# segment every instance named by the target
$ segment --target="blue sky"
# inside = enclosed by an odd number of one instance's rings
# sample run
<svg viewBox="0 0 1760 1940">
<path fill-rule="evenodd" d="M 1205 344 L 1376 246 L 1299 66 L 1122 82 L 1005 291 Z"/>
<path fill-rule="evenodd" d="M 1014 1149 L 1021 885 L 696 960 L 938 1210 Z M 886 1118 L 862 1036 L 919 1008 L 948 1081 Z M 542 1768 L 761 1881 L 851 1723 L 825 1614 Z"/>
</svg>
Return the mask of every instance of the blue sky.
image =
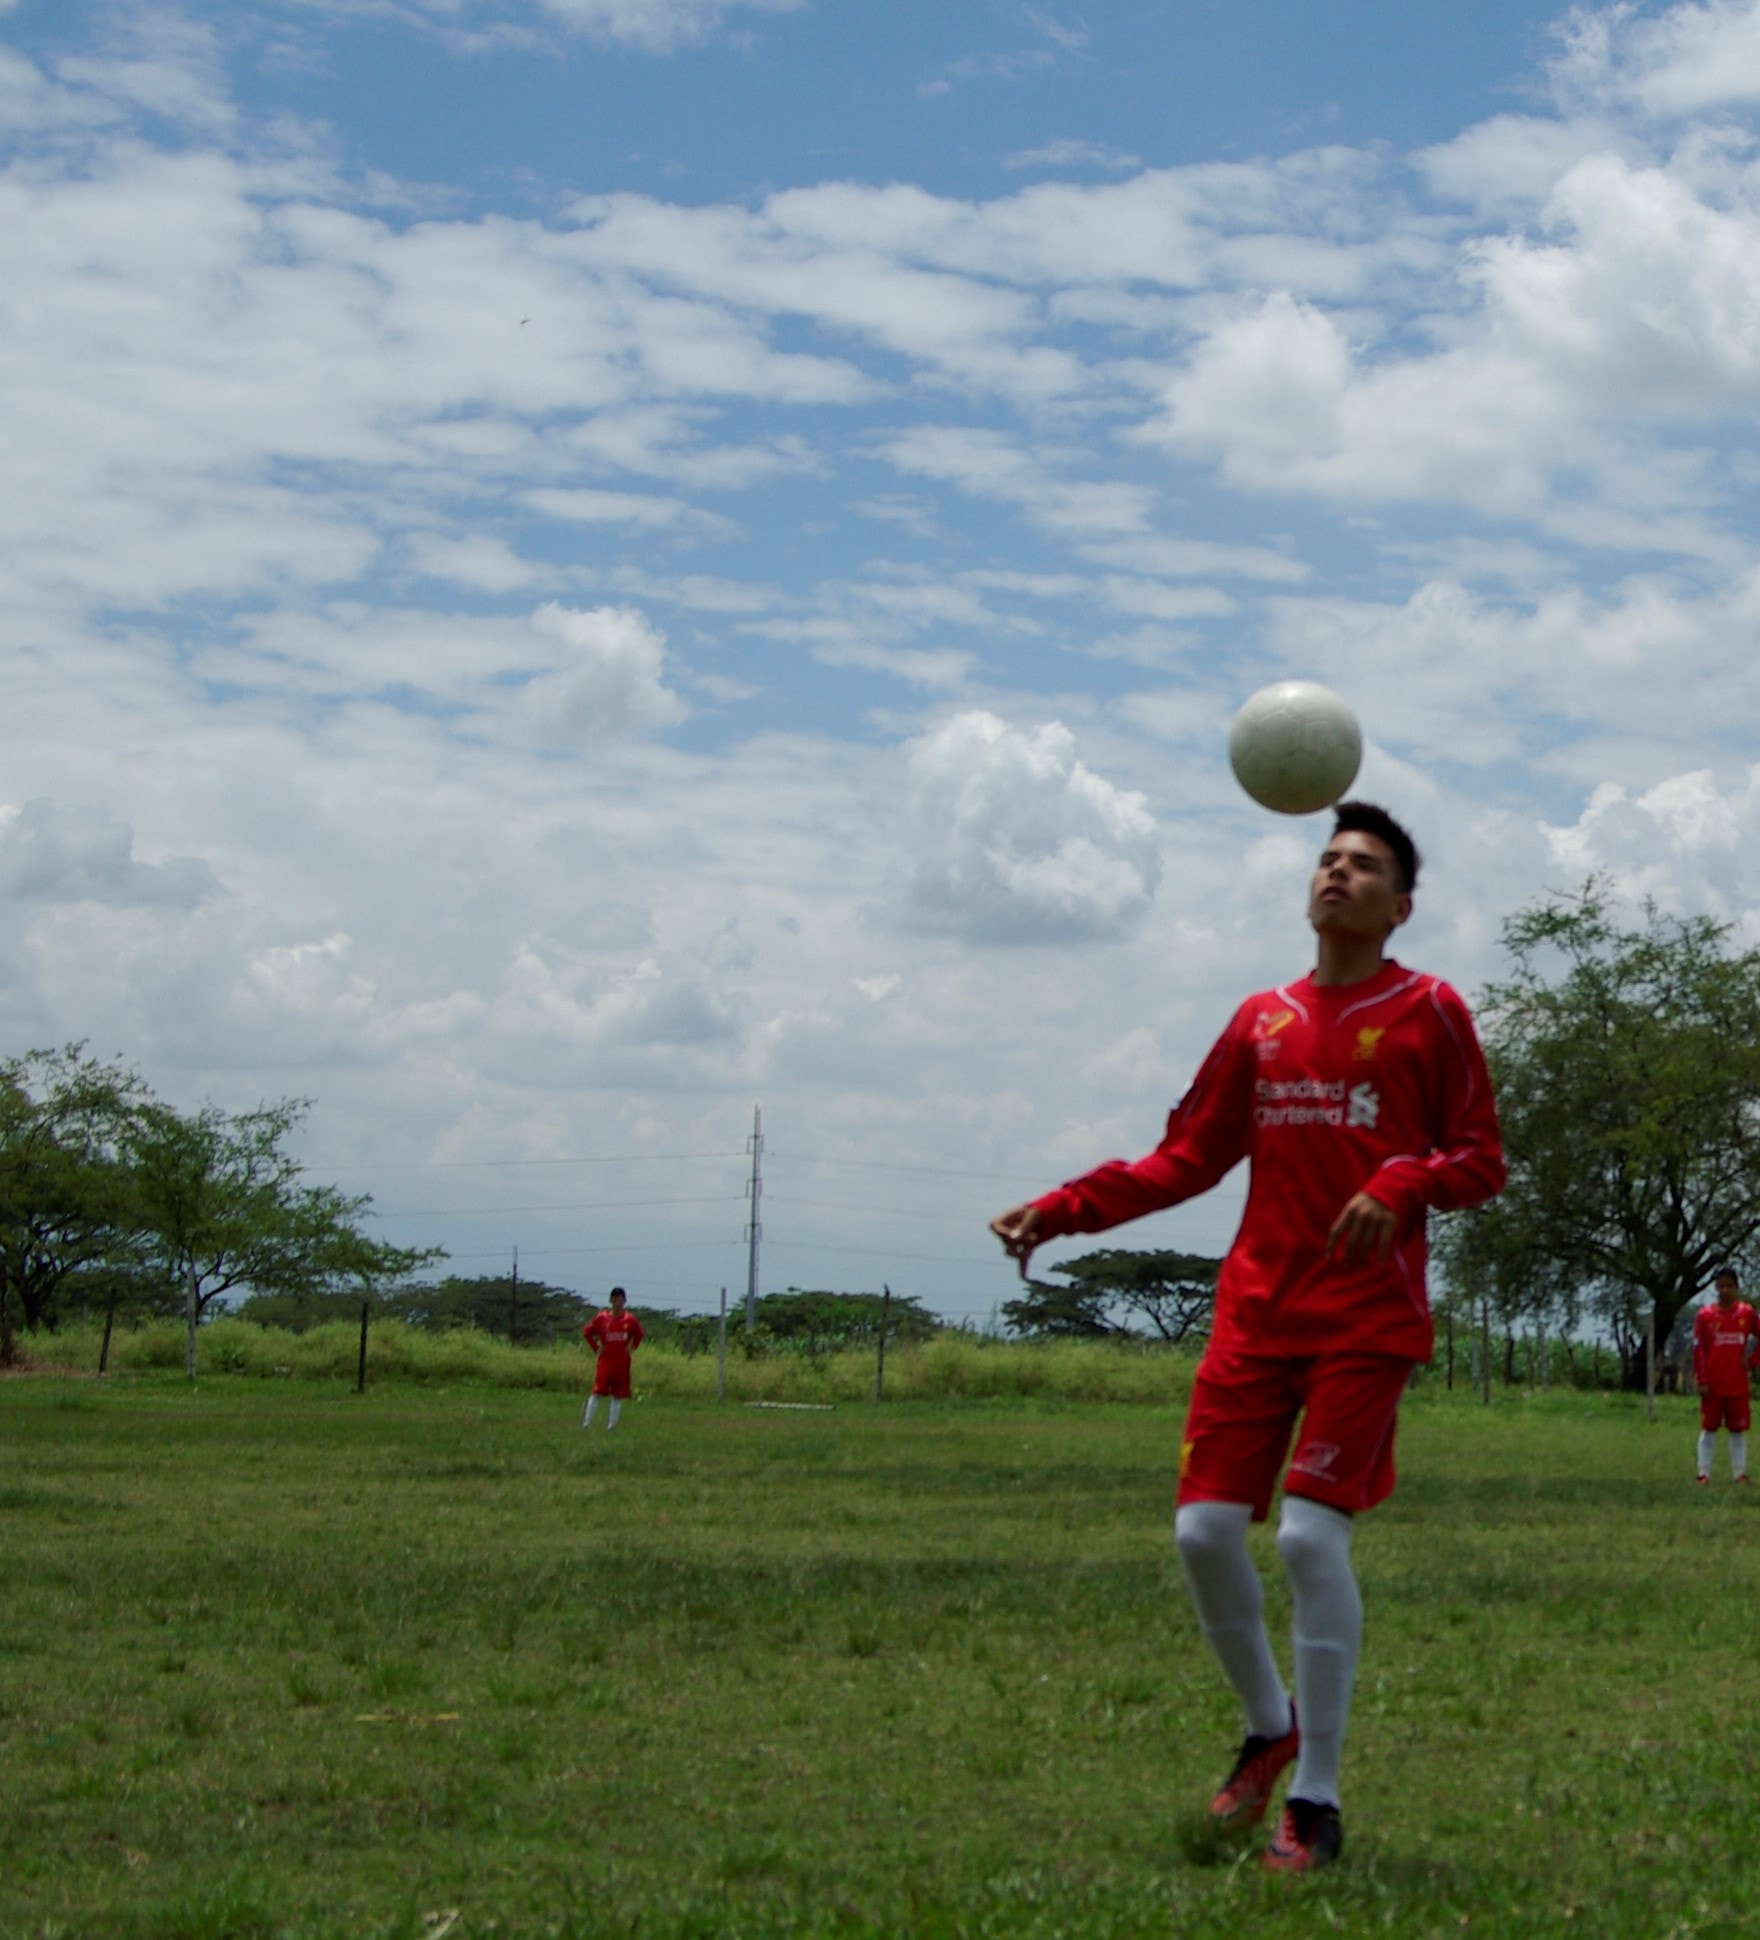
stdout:
<svg viewBox="0 0 1760 1940">
<path fill-rule="evenodd" d="M 1760 8 L 1746 0 L 1563 9 L 1262 0 L 1225 7 L 849 6 L 692 0 L 370 0 L 81 10 L 1 3 L 0 646 L 0 1017 L 9 1047 L 87 1039 L 186 1104 L 309 1095 L 312 1167 L 375 1198 L 389 1232 L 592 1291 L 618 1278 L 651 1303 L 702 1307 L 743 1278 L 743 1143 L 754 1103 L 766 1110 L 765 1286 L 879 1284 L 981 1320 L 1010 1289 L 982 1225 L 998 1206 L 1109 1155 L 1144 1150 L 1238 995 L 1305 967 L 1300 893 L 1320 828 L 1253 810 L 1226 776 L 1223 730 L 1247 692 L 1285 674 L 1325 679 L 1356 705 L 1370 744 L 1362 787 L 1411 820 L 1431 861 L 1404 955 L 1472 990 L 1497 972 L 1501 918 L 1586 874 L 1759 934 L 1754 413 L 1760 402 Z M 1128 1237 L 1220 1251 L 1238 1198 L 1229 1188 Z"/>
</svg>

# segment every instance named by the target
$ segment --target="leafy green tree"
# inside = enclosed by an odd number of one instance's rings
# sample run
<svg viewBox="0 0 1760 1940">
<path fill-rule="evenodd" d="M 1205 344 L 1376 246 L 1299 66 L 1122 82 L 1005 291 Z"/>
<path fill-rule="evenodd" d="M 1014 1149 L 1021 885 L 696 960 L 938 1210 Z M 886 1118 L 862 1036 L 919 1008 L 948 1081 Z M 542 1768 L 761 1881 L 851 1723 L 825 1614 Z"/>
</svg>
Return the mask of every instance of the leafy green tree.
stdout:
<svg viewBox="0 0 1760 1940">
<path fill-rule="evenodd" d="M 468 1328 L 506 1335 L 515 1340 L 540 1340 L 580 1326 L 595 1309 L 589 1301 L 571 1290 L 522 1277 L 515 1283 L 511 1276 L 449 1276 L 435 1283 L 399 1286 L 383 1297 L 380 1310 L 410 1325 L 437 1332 Z"/>
<path fill-rule="evenodd" d="M 14 1359 L 14 1315 L 31 1331 L 56 1325 L 58 1298 L 70 1277 L 117 1261 L 126 1248 L 129 1192 L 121 1145 L 127 1125 L 147 1094 L 138 1076 L 118 1065 L 89 1057 L 80 1043 L 57 1050 L 35 1050 L 0 1063 L 0 1360 Z"/>
<path fill-rule="evenodd" d="M 202 1315 L 214 1301 L 238 1288 L 281 1294 L 309 1293 L 344 1285 L 363 1289 L 402 1276 L 438 1256 L 434 1250 L 393 1247 L 370 1239 L 357 1225 L 370 1200 L 301 1182 L 302 1167 L 284 1148 L 308 1108 L 306 1100 L 288 1100 L 232 1116 L 210 1106 L 187 1116 L 153 1100 L 133 1113 L 125 1138 L 134 1224 L 146 1254 L 182 1291 L 186 1324 L 186 1374 L 196 1378 L 196 1336 Z"/>
<path fill-rule="evenodd" d="M 1630 1381 L 1642 1381 L 1642 1344 L 1651 1327 L 1659 1347 L 1718 1265 L 1746 1257 L 1760 1232 L 1760 951 L 1735 948 L 1729 928 L 1705 917 L 1674 918 L 1648 907 L 1639 929 L 1618 924 L 1603 886 L 1591 879 L 1572 898 L 1550 898 L 1512 915 L 1502 933 L 1515 970 L 1483 995 L 1478 1012 L 1496 1091 L 1511 1179 L 1500 1199 L 1446 1222 L 1439 1250 L 1448 1277 L 1506 1317 L 1527 1314 L 1567 1325 L 1579 1301 L 1589 1304 L 1612 1326 Z"/>
<path fill-rule="evenodd" d="M 756 1328 L 748 1341 L 742 1307 L 729 1314 L 729 1337 L 752 1351 L 768 1346 L 810 1354 L 877 1345 L 883 1317 L 888 1343 L 925 1340 L 940 1330 L 941 1323 L 913 1296 L 792 1289 L 759 1297 L 756 1306 Z"/>
<path fill-rule="evenodd" d="M 1051 1269 L 1071 1283 L 1062 1287 L 1034 1280 L 1023 1297 L 1002 1304 L 1003 1317 L 1014 1332 L 1035 1337 L 1141 1338 L 1144 1323 L 1152 1336 L 1172 1344 L 1209 1330 L 1221 1260 L 1176 1252 L 1107 1249 L 1067 1262 Z"/>
</svg>

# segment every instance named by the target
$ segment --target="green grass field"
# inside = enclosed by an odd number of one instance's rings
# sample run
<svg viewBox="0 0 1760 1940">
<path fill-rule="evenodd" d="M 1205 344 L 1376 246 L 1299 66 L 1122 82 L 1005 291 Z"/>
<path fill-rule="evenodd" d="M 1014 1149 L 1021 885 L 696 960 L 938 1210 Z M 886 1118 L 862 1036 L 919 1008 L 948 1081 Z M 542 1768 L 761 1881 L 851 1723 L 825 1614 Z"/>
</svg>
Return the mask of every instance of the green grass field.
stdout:
<svg viewBox="0 0 1760 1940">
<path fill-rule="evenodd" d="M 1748 1491 L 1691 1487 L 1691 1404 L 1664 1401 L 1655 1426 L 1620 1396 L 1412 1397 L 1402 1433 L 1402 1489 L 1358 1533 L 1369 1630 L 1347 1774 L 1347 1860 L 1314 1881 L 1268 1880 L 1245 1853 L 1208 1844 L 1195 1812 L 1226 1765 L 1238 1725 L 1186 1607 L 1168 1537 L 1178 1407 L 1015 1400 L 842 1405 L 827 1414 L 639 1400 L 614 1435 L 583 1436 L 568 1393 L 388 1384 L 358 1398 L 340 1384 L 138 1376 L 112 1383 L 38 1377 L 0 1382 L 0 1854 L 0 1933 L 10 1936 L 358 1936 L 495 1935 L 1632 1935 L 1646 1938 L 1760 1932 L 1755 1635 L 1760 1596 L 1760 1512 Z"/>
</svg>

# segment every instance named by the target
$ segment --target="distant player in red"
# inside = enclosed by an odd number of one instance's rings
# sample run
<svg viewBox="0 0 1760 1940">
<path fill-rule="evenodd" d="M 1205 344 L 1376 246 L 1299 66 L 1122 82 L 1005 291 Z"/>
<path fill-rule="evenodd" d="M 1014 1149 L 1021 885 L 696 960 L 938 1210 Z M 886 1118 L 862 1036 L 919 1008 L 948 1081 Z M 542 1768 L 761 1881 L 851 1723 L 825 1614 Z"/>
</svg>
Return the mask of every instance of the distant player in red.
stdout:
<svg viewBox="0 0 1760 1940">
<path fill-rule="evenodd" d="M 1386 958 L 1387 939 L 1410 915 L 1419 857 L 1405 829 L 1373 804 L 1344 803 L 1311 882 L 1307 913 L 1318 943 L 1314 973 L 1242 1004 L 1170 1118 L 1161 1146 L 1134 1165 L 1115 1161 L 991 1222 L 1024 1276 L 1035 1246 L 1058 1235 L 1100 1231 L 1206 1191 L 1245 1157 L 1252 1168 L 1242 1223 L 1219 1276 L 1214 1329 L 1195 1379 L 1182 1452 L 1175 1535 L 1199 1621 L 1245 1709 L 1246 1740 L 1210 1811 L 1221 1822 L 1257 1823 L 1285 1766 L 1298 1761 L 1266 1865 L 1301 1872 L 1329 1863 L 1341 1851 L 1339 1769 L 1361 1635 L 1362 1607 L 1349 1557 L 1352 1517 L 1391 1492 L 1397 1405 L 1414 1364 L 1429 1360 L 1433 1343 L 1425 1280 L 1427 1211 L 1472 1205 L 1501 1190 L 1504 1167 L 1488 1075 L 1468 1011 L 1449 985 Z M 1295 1706 L 1276 1667 L 1263 1621 L 1261 1586 L 1246 1545 L 1248 1522 L 1265 1518 L 1299 1418 L 1276 1541 L 1292 1587 Z"/>
<path fill-rule="evenodd" d="M 593 1388 L 585 1407 L 581 1427 L 590 1428 L 601 1395 L 609 1399 L 607 1431 L 616 1428 L 623 1403 L 631 1393 L 631 1355 L 645 1337 L 639 1317 L 626 1310 L 627 1295 L 623 1287 L 612 1288 L 608 1305 L 582 1328 L 583 1338 L 597 1355 Z"/>
<path fill-rule="evenodd" d="M 1760 1319 L 1752 1305 L 1739 1298 L 1739 1279 L 1733 1268 L 1720 1269 L 1714 1277 L 1715 1301 L 1698 1309 L 1694 1325 L 1694 1369 L 1701 1396 L 1701 1430 L 1698 1440 L 1697 1481 L 1701 1486 L 1709 1483 L 1719 1426 L 1729 1430 L 1729 1452 L 1733 1480 L 1747 1484 L 1747 1437 L 1751 1420 L 1750 1371 L 1760 1354 Z"/>
</svg>

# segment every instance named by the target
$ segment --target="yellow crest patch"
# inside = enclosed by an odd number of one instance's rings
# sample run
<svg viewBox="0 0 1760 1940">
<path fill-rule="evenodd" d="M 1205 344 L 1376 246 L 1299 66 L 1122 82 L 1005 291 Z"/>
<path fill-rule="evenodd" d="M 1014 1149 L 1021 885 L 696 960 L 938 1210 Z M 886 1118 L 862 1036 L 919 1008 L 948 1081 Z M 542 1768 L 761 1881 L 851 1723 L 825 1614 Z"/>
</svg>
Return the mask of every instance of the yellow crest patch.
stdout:
<svg viewBox="0 0 1760 1940">
<path fill-rule="evenodd" d="M 1358 1030 L 1356 1045 L 1353 1052 L 1354 1059 L 1361 1061 L 1373 1060 L 1377 1053 L 1380 1042 L 1385 1033 L 1385 1027 L 1365 1027 Z"/>
</svg>

